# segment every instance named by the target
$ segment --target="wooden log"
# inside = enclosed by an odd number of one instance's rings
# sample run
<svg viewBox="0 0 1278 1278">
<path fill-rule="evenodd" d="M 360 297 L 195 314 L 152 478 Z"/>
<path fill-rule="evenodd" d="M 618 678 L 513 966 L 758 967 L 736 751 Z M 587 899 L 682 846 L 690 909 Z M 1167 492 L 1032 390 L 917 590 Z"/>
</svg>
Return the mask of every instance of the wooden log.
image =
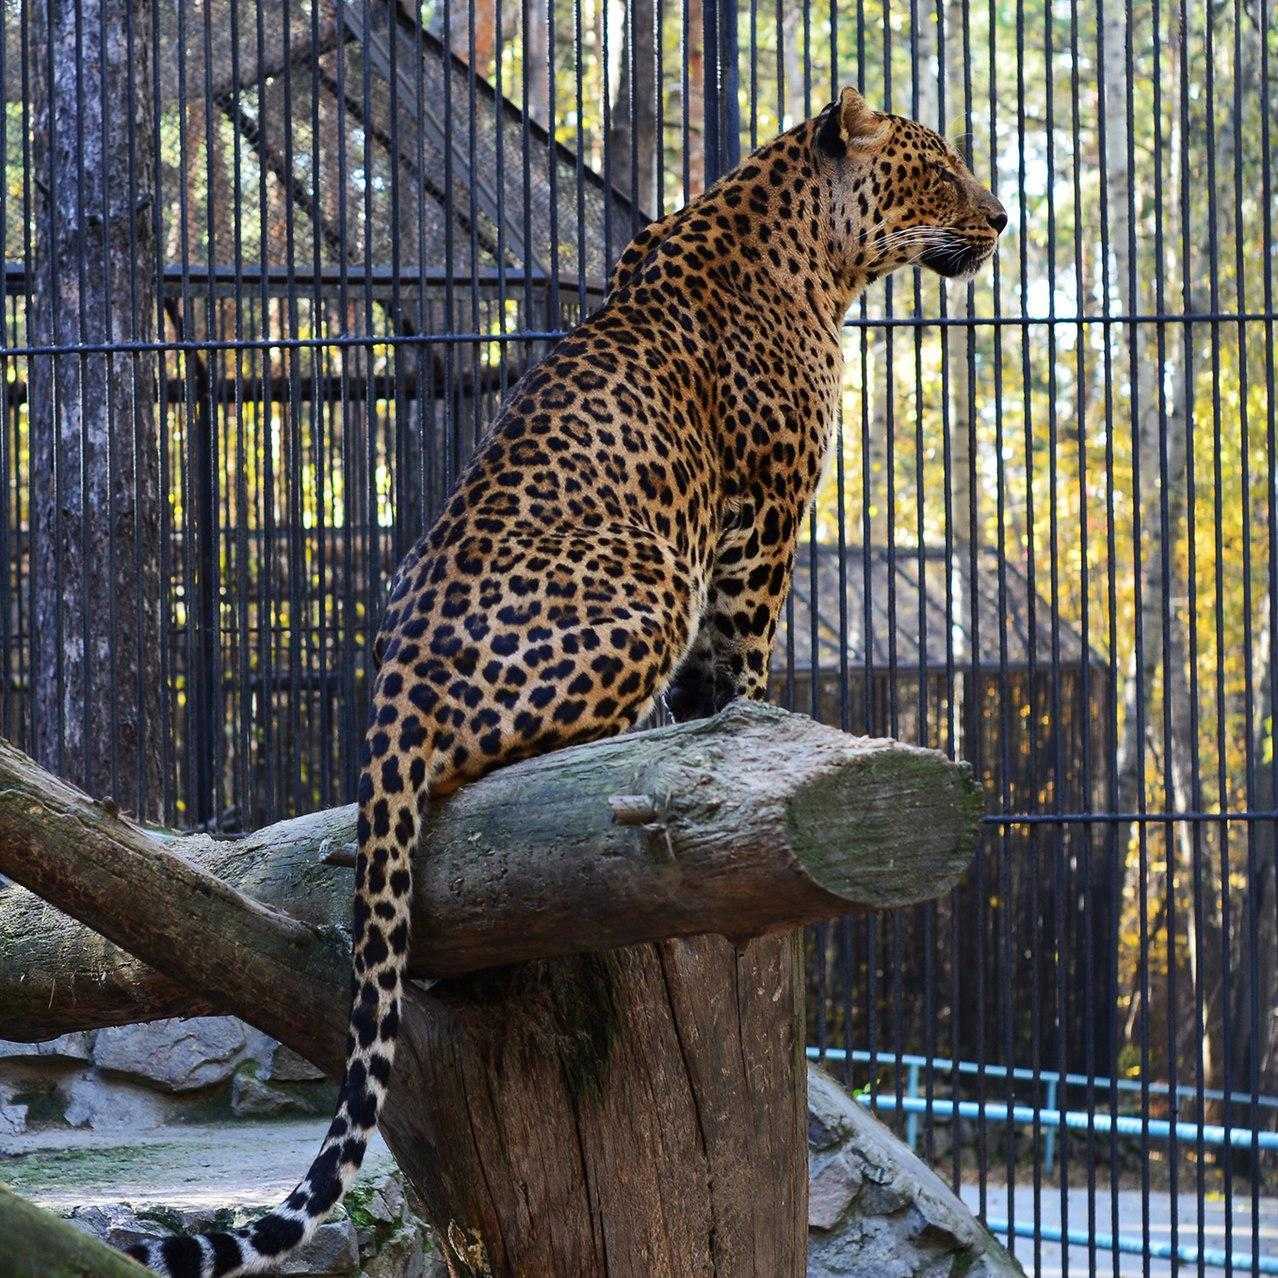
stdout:
<svg viewBox="0 0 1278 1278">
<path fill-rule="evenodd" d="M 0 1185 L 0 1270 L 9 1278 L 143 1278 L 147 1271 L 142 1266 L 55 1216 L 25 1201 Z"/>
<path fill-rule="evenodd" d="M 942 895 L 964 870 L 981 800 L 967 771 L 930 752 L 851 738 L 768 707 L 735 705 L 714 719 L 564 751 L 509 768 L 458 793 L 431 813 L 418 862 L 413 971 L 453 977 L 405 987 L 400 1044 L 381 1128 L 436 1228 L 455 1275 L 802 1275 L 806 1256 L 806 1164 L 800 922 Z M 38 771 L 15 751 L 0 748 L 0 867 L 122 944 L 209 1005 L 237 1013 L 333 1072 L 346 1010 L 344 954 L 333 911 L 353 814 L 337 809 L 224 848 L 155 837 Z M 115 968 L 116 1007 L 143 969 Z M 0 982 L 0 1008 L 22 1010 L 10 979 Z M 138 997 L 172 997 L 152 982 Z M 536 961 L 492 968 L 512 956 Z M 58 1003 L 57 982 L 40 993 Z"/>
<path fill-rule="evenodd" d="M 741 704 L 707 720 L 558 752 L 505 769 L 440 804 L 431 815 L 418 857 L 412 969 L 415 976 L 450 976 L 511 962 L 702 932 L 744 937 L 866 908 L 908 904 L 948 890 L 963 872 L 977 792 L 966 771 L 938 754 L 891 742 L 853 737 L 769 707 Z M 147 832 L 38 769 L 19 752 L 0 742 L 0 869 L 156 964 L 150 967 L 16 887 L 0 893 L 0 1037 L 38 1039 L 67 1031 L 223 1008 L 272 1019 L 266 1029 L 313 1057 L 318 1047 L 310 1010 L 319 981 L 339 992 L 351 875 L 340 854 L 354 845 L 353 805 L 286 821 L 234 842 Z M 337 992 L 328 1046 L 339 1046 L 343 997 Z"/>
</svg>

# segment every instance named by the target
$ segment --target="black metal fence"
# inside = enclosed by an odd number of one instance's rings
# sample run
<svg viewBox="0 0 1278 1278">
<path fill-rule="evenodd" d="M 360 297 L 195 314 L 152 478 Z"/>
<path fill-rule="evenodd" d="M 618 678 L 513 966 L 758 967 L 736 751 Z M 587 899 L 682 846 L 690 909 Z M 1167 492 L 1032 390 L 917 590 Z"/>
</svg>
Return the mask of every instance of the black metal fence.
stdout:
<svg viewBox="0 0 1278 1278">
<path fill-rule="evenodd" d="M 995 270 L 966 287 L 906 273 L 872 288 L 847 323 L 845 393 L 833 464 L 813 509 L 772 674 L 775 698 L 851 730 L 919 740 L 970 760 L 990 798 L 983 839 L 969 880 L 936 906 L 815 930 L 809 950 L 809 1041 L 979 1206 L 1038 1273 L 1278 1272 L 1278 1085 L 1274 670 L 1278 639 L 1274 192 L 1278 29 L 1269 0 L 1059 0 L 810 0 L 798 6 L 722 0 L 444 0 L 414 9 L 383 0 L 83 0 L 11 0 L 0 53 L 5 405 L 0 444 L 0 730 L 88 787 L 169 822 L 230 830 L 351 796 L 381 590 L 396 560 L 432 516 L 510 384 L 605 292 L 607 268 L 636 227 L 694 194 L 745 151 L 856 82 L 873 101 L 944 128 L 1012 217 Z"/>
</svg>

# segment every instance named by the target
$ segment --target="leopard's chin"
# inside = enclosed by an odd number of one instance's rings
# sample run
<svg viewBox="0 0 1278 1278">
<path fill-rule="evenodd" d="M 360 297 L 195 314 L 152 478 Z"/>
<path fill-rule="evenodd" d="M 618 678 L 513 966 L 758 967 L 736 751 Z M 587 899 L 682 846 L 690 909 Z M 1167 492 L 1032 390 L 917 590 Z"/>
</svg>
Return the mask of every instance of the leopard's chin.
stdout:
<svg viewBox="0 0 1278 1278">
<path fill-rule="evenodd" d="M 968 242 L 956 240 L 953 244 L 931 249 L 923 253 L 917 260 L 918 264 L 948 279 L 967 280 L 975 277 L 994 253 L 995 241 Z"/>
</svg>

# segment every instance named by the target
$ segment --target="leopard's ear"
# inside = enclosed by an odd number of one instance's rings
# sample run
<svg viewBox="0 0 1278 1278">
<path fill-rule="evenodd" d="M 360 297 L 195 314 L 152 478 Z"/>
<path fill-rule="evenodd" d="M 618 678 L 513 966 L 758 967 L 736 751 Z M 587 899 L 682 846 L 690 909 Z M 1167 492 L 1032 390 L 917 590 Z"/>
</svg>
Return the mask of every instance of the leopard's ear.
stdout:
<svg viewBox="0 0 1278 1278">
<path fill-rule="evenodd" d="M 862 95 L 852 86 L 843 88 L 838 99 L 826 108 L 817 135 L 817 141 L 822 150 L 833 156 L 842 156 L 855 149 L 873 144 L 881 138 L 886 122 L 884 115 L 869 107 Z"/>
</svg>

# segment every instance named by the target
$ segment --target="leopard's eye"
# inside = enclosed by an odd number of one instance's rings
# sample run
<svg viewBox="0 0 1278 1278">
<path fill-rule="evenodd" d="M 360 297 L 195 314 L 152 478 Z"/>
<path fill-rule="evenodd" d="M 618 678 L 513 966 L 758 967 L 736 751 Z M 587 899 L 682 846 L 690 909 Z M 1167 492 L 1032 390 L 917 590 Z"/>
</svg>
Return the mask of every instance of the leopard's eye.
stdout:
<svg viewBox="0 0 1278 1278">
<path fill-rule="evenodd" d="M 956 186 L 959 184 L 959 175 L 955 173 L 940 161 L 932 161 L 929 166 L 938 176 Z"/>
</svg>

